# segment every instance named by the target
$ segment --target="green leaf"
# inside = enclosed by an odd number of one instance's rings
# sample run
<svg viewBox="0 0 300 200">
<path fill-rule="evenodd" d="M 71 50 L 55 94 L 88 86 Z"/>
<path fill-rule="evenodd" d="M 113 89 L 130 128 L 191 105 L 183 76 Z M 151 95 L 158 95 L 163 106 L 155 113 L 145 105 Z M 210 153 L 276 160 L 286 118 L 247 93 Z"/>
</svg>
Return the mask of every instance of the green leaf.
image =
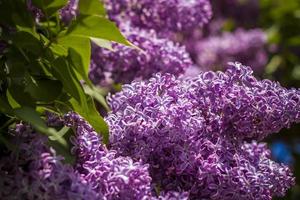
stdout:
<svg viewBox="0 0 300 200">
<path fill-rule="evenodd" d="M 88 77 L 89 65 L 90 67 L 91 48 L 90 39 L 88 38 L 79 37 L 75 36 L 68 36 L 66 37 L 62 37 L 58 39 L 58 44 L 65 47 L 67 50 L 68 48 L 69 57 L 72 63 L 76 70 L 87 83 L 91 82 L 90 81 Z"/>
<path fill-rule="evenodd" d="M 5 24 L 10 27 L 11 26 L 15 27 L 32 28 L 34 24 L 33 18 L 32 17 L 30 13 L 27 8 L 26 2 L 22 0 L 16 0 L 12 1 L 4 0 L 5 1 L 0 1 L 0 24 Z"/>
<path fill-rule="evenodd" d="M 105 16 L 106 14 L 105 9 L 102 2 L 99 0 L 79 0 L 79 10 L 80 14 L 89 15 L 100 15 Z"/>
<path fill-rule="evenodd" d="M 84 85 L 84 87 L 85 93 L 89 95 L 99 102 L 106 110 L 106 111 L 110 111 L 110 109 L 106 102 L 105 97 L 100 93 L 102 93 L 104 92 L 99 89 L 93 86 L 92 87 L 87 85 Z"/>
<path fill-rule="evenodd" d="M 23 31 L 19 31 L 21 32 L 17 32 L 12 38 L 12 41 L 14 45 L 15 45 L 19 48 L 23 48 L 28 51 L 29 51 L 34 54 L 39 55 L 43 48 L 41 42 L 35 37 L 31 34 L 27 32 Z"/>
<path fill-rule="evenodd" d="M 33 98 L 37 101 L 47 102 L 51 102 L 55 100 L 62 92 L 62 84 L 61 82 L 57 80 L 53 80 L 44 78 L 36 78 L 32 77 L 32 84 L 28 85 L 25 89 L 25 93 L 27 90 Z"/>
<path fill-rule="evenodd" d="M 63 162 L 66 163 L 70 164 L 74 164 L 76 160 L 76 156 L 72 154 L 71 153 L 71 148 L 70 144 L 68 148 L 63 147 L 57 143 L 56 139 L 51 137 L 49 137 L 48 143 L 55 149 L 57 153 L 63 156 L 64 158 Z M 71 128 L 67 127 L 63 127 L 58 133 L 60 137 L 67 139 L 71 137 L 71 135 L 75 135 L 74 134 Z"/>
<path fill-rule="evenodd" d="M 19 103 L 16 102 L 14 98 L 13 98 L 8 90 L 7 91 L 6 96 L 7 94 L 7 99 L 11 107 L 15 109 L 16 108 L 21 107 Z"/>
<path fill-rule="evenodd" d="M 5 97 L 1 96 L 0 97 L 0 112 L 11 115 L 13 114 L 13 110 L 8 101 Z"/>
<path fill-rule="evenodd" d="M 79 102 L 81 102 L 81 98 L 83 89 L 81 86 L 79 81 L 77 80 L 75 75 L 74 74 L 74 73 L 65 59 L 61 57 L 58 57 L 53 63 L 53 72 L 54 76 L 60 80 L 63 84 L 65 90 L 73 97 Z"/>
<path fill-rule="evenodd" d="M 23 105 L 34 107 L 35 105 L 35 101 L 31 94 L 30 95 L 30 91 L 26 90 L 26 87 L 33 84 L 29 74 L 26 72 L 24 72 L 23 76 L 12 76 L 10 80 L 11 80 L 11 83 L 8 89 L 12 97 L 18 104 Z"/>
<path fill-rule="evenodd" d="M 40 132 L 44 133 L 47 135 L 57 139 L 58 142 L 63 146 L 67 147 L 68 145 L 64 138 L 60 137 L 59 136 L 55 129 L 47 127 L 45 122 L 44 121 L 40 116 L 33 108 L 27 107 L 23 107 L 15 109 L 14 108 L 14 112 L 16 116 L 22 120 L 27 122 L 31 124 L 34 128 Z"/>
<path fill-rule="evenodd" d="M 24 71 L 23 64 L 19 62 L 20 66 L 16 65 L 19 63 L 15 63 L 15 65 L 11 68 L 12 70 L 10 76 L 11 83 L 9 87 L 9 92 L 14 100 L 19 104 L 24 105 L 31 106 L 33 107 L 37 101 L 48 102 L 52 102 L 61 94 L 62 90 L 62 86 L 61 82 L 57 80 L 53 80 L 45 77 L 39 76 L 32 76 L 26 71 Z M 16 71 L 19 69 L 21 71 Z"/>
<path fill-rule="evenodd" d="M 109 50 L 114 51 L 113 46 L 112 48 L 112 43 L 110 41 L 102 39 L 96 38 L 91 38 L 91 41 L 97 45 L 97 46 L 108 49 Z"/>
<path fill-rule="evenodd" d="M 39 8 L 43 10 L 49 17 L 53 15 L 56 12 L 67 4 L 68 0 L 32 0 L 32 3 Z"/>
<path fill-rule="evenodd" d="M 109 134 L 108 127 L 106 123 L 102 117 L 98 112 L 96 108 L 92 98 L 90 96 L 87 100 L 87 104 L 83 106 L 80 106 L 77 101 L 71 100 L 71 103 L 73 107 L 76 111 L 78 113 L 89 122 L 96 131 L 102 135 L 104 143 L 106 143 L 107 145 L 109 138 Z"/>
<path fill-rule="evenodd" d="M 128 41 L 126 39 L 120 32 L 115 24 L 107 19 L 107 18 L 99 16 L 84 16 L 85 15 L 78 17 L 78 18 L 70 27 L 67 33 L 69 35 L 81 37 L 96 38 L 104 39 L 131 46 L 132 44 Z"/>
<path fill-rule="evenodd" d="M 49 139 L 53 141 L 55 141 L 59 138 L 63 138 L 65 135 L 70 129 L 69 127 L 64 127 L 59 131 L 57 133 L 58 137 L 49 136 Z"/>
<path fill-rule="evenodd" d="M 59 56 L 68 56 L 68 49 L 61 45 L 56 43 L 52 43 L 50 46 L 50 48 L 53 52 L 55 54 Z"/>
</svg>

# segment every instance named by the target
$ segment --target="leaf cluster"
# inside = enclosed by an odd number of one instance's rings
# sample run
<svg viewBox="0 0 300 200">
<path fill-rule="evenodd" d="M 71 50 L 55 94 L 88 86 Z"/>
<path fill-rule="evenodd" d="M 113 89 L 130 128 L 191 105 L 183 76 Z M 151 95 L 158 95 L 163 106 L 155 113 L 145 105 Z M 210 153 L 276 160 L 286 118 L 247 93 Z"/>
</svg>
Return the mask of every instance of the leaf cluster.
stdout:
<svg viewBox="0 0 300 200">
<path fill-rule="evenodd" d="M 100 102 L 104 107 L 108 109 L 103 96 L 98 92 L 98 88 L 92 85 L 88 77 L 88 69 L 90 64 L 91 48 L 91 40 L 96 41 L 98 45 L 105 47 L 112 41 L 126 45 L 131 45 L 120 32 L 114 23 L 107 19 L 103 4 L 98 0 L 80 0 L 78 14 L 71 22 L 67 23 L 61 20 L 60 11 L 67 4 L 68 0 L 32 0 L 31 4 L 43 14 L 37 19 L 29 9 L 28 0 L 0 0 L 0 41 L 5 47 L 0 54 L 0 113 L 3 123 L 0 140 L 5 141 L 3 133 L 8 126 L 19 121 L 24 121 L 29 123 L 40 132 L 48 135 L 51 140 L 57 142 L 63 146 L 67 145 L 57 130 L 47 127 L 43 115 L 46 110 L 62 115 L 71 110 L 79 113 L 99 132 L 103 135 L 104 141 L 108 141 L 108 129 L 103 119 L 96 110 L 94 99 Z"/>
</svg>

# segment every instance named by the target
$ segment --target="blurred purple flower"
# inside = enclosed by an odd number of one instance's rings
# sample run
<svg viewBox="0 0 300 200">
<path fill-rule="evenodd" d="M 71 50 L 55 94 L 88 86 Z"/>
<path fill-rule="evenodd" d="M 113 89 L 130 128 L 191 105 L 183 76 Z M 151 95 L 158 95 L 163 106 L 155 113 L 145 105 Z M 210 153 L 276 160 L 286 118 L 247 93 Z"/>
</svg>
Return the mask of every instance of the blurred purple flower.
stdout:
<svg viewBox="0 0 300 200">
<path fill-rule="evenodd" d="M 102 48 L 95 45 L 92 52 L 92 59 L 89 77 L 96 84 L 104 84 L 109 79 L 111 79 L 118 83 L 129 83 L 133 80 L 137 79 L 138 80 L 150 78 L 152 74 L 159 72 L 164 73 L 169 73 L 177 75 L 182 74 L 192 63 L 184 47 L 167 39 L 158 39 L 154 31 L 146 31 L 135 28 L 131 28 L 128 26 L 124 26 L 123 32 L 129 41 L 130 41 L 142 50 L 137 49 L 118 44 L 113 44 L 114 51 Z"/>
<path fill-rule="evenodd" d="M 67 24 L 73 19 L 77 16 L 78 12 L 78 4 L 79 0 L 68 0 L 68 2 L 66 6 L 61 9 L 60 9 L 59 13 L 60 11 L 60 16 L 62 20 L 65 24 Z"/>
<path fill-rule="evenodd" d="M 168 34 L 174 32 L 188 32 L 196 27 L 200 27 L 207 23 L 210 19 L 212 15 L 211 6 L 209 0 L 105 0 L 110 18 L 122 24 L 125 20 L 130 21 L 132 25 L 140 28 L 153 29 L 159 34 Z"/>
<path fill-rule="evenodd" d="M 213 20 L 222 19 L 229 19 L 234 21 L 235 25 L 245 27 L 251 28 L 255 26 L 258 22 L 258 17 L 260 13 L 259 6 L 259 0 L 212 0 L 211 2 L 212 4 L 214 16 Z"/>
<path fill-rule="evenodd" d="M 200 67 L 202 69 L 219 69 L 223 67 L 227 62 L 231 62 L 237 60 L 249 66 L 252 66 L 255 71 L 262 71 L 264 68 L 264 66 L 267 62 L 267 54 L 265 48 L 267 38 L 265 33 L 259 29 L 255 29 L 247 31 L 239 29 L 232 33 L 226 32 L 219 36 L 213 36 L 206 38 L 201 39 L 197 42 L 191 40 L 190 43 L 192 43 L 189 47 L 192 55 L 193 55 L 196 62 Z"/>
</svg>

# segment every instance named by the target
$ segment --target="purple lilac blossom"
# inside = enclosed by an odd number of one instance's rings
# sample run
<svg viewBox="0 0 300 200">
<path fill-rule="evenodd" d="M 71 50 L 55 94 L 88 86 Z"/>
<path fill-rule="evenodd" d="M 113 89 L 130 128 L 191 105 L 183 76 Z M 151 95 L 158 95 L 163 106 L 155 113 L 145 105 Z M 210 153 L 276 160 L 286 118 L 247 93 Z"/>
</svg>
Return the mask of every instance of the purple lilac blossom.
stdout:
<svg viewBox="0 0 300 200">
<path fill-rule="evenodd" d="M 54 150 L 46 145 L 47 138 L 33 131 L 29 126 L 21 124 L 17 124 L 14 133 L 14 144 L 16 145 L 17 149 L 9 154 L 0 158 L 0 195 L 1 199 L 6 200 L 31 199 L 68 199 L 72 200 L 87 199 L 95 200 L 101 197 L 91 189 L 93 188 L 73 170 L 71 166 L 63 164 L 61 156 L 56 156 Z"/>
<path fill-rule="evenodd" d="M 155 200 L 156 198 L 151 195 L 151 178 L 148 173 L 148 165 L 143 165 L 138 162 L 133 162 L 131 158 L 127 157 L 116 157 L 116 152 L 108 150 L 106 148 L 102 143 L 101 138 L 85 120 L 75 113 L 71 112 L 65 116 L 65 125 L 75 128 L 75 136 L 72 140 L 74 147 L 72 151 L 77 157 L 77 164 L 76 168 L 82 175 L 86 181 L 92 184 L 94 190 L 99 191 L 108 199 L 138 199 L 150 199 Z M 188 194 L 186 193 L 168 192 L 168 193 L 157 198 L 162 200 L 175 199 L 187 199 Z"/>
<path fill-rule="evenodd" d="M 62 157 L 56 155 L 55 150 L 48 146 L 46 137 L 32 130 L 30 126 L 22 124 L 17 124 L 15 130 L 11 132 L 16 150 L 8 152 L 0 157 L 0 197 L 4 200 L 33 199 L 56 199 L 89 200 L 149 200 L 177 200 L 188 199 L 188 193 L 171 191 L 167 192 L 162 191 L 160 196 L 158 197 L 152 193 L 151 182 L 151 178 L 148 172 L 148 165 L 143 165 L 139 162 L 134 162 L 128 157 L 117 157 L 115 151 L 108 151 L 101 141 L 101 138 L 83 118 L 72 112 L 66 115 L 60 121 L 73 128 L 75 132 L 72 142 L 74 144 L 73 151 L 77 159 L 75 165 L 73 166 L 62 163 Z"/>
<path fill-rule="evenodd" d="M 122 29 L 127 39 L 142 50 L 118 44 L 113 44 L 114 51 L 95 46 L 94 47 L 92 53 L 92 59 L 89 77 L 96 84 L 101 85 L 109 79 L 111 79 L 118 83 L 128 83 L 137 78 L 137 80 L 150 78 L 152 74 L 159 72 L 164 73 L 169 73 L 177 75 L 182 74 L 192 63 L 190 58 L 184 47 L 167 39 L 158 39 L 154 31 L 146 31 L 135 28 L 131 28 L 125 25 Z"/>
<path fill-rule="evenodd" d="M 214 36 L 203 38 L 197 42 L 193 41 L 193 47 L 189 46 L 189 50 L 191 51 L 191 54 L 195 61 L 200 67 L 202 69 L 206 70 L 214 68 L 215 69 L 219 69 L 227 63 L 236 60 L 250 66 L 252 66 L 255 71 L 261 71 L 267 62 L 267 54 L 265 48 L 267 38 L 265 33 L 259 29 L 253 29 L 248 31 L 241 29 L 239 29 L 232 33 L 226 32 L 221 35 Z"/>
<path fill-rule="evenodd" d="M 294 179 L 287 166 L 275 163 L 270 158 L 270 153 L 262 143 L 244 143 L 253 140 L 261 140 L 271 133 L 278 132 L 281 128 L 288 127 L 291 123 L 300 121 L 300 91 L 293 89 L 288 90 L 282 87 L 278 83 L 266 80 L 259 81 L 253 77 L 251 69 L 238 63 L 230 65 L 226 72 L 201 72 L 197 77 L 181 80 L 169 74 L 155 76 L 148 81 L 134 82 L 129 85 L 123 85 L 122 91 L 108 98 L 112 111 L 106 119 L 110 129 L 110 146 L 123 156 L 130 156 L 135 160 L 141 160 L 149 165 L 150 174 L 155 185 L 164 190 L 189 191 L 191 199 L 270 199 L 274 196 L 282 196 L 294 183 Z"/>
<path fill-rule="evenodd" d="M 65 24 L 68 24 L 73 18 L 77 16 L 78 8 L 78 4 L 79 0 L 69 0 L 66 6 L 61 9 L 60 9 L 59 13 L 60 11 L 60 16 L 62 20 Z"/>
<path fill-rule="evenodd" d="M 54 113 L 49 111 L 45 111 L 45 116 L 47 120 L 46 119 L 47 125 L 47 126 L 52 127 L 62 127 L 64 125 L 64 121 L 63 121 L 62 117 Z"/>
<path fill-rule="evenodd" d="M 155 200 L 188 200 L 189 198 L 189 194 L 186 192 L 182 192 L 182 193 L 172 191 L 170 192 L 165 193 L 163 191 L 160 196 L 156 199 L 152 199 Z"/>
<path fill-rule="evenodd" d="M 27 0 L 26 2 L 28 11 L 31 12 L 34 18 L 37 23 L 40 21 L 43 16 L 44 18 L 44 14 L 41 9 L 40 9 L 34 5 L 33 6 L 32 0 Z"/>
<path fill-rule="evenodd" d="M 65 115 L 65 124 L 75 129 L 75 137 L 71 138 L 74 145 L 72 152 L 77 156 L 76 169 L 88 183 L 90 183 L 95 191 L 104 195 L 105 199 L 112 200 L 120 199 L 121 200 L 138 200 L 147 199 L 156 200 L 187 199 L 188 195 L 187 193 L 182 193 L 170 192 L 157 198 L 152 193 L 151 183 L 152 179 L 149 175 L 147 163 L 144 165 L 139 162 L 134 162 L 130 157 L 117 157 L 115 151 L 108 150 L 102 143 L 101 138 L 85 120 L 75 113 L 72 112 Z"/>
<path fill-rule="evenodd" d="M 67 4 L 62 8 L 59 11 L 60 16 L 61 20 L 66 24 L 69 24 L 72 19 L 74 19 L 78 13 L 78 4 L 79 0 L 68 0 Z M 34 5 L 33 6 L 32 0 L 27 0 L 27 7 L 34 17 L 36 22 L 39 22 L 44 15 L 43 11 Z"/>
<path fill-rule="evenodd" d="M 196 27 L 200 27 L 207 23 L 210 19 L 212 15 L 211 6 L 209 0 L 105 0 L 106 6 L 108 13 L 111 19 L 120 23 L 121 24 L 125 20 L 130 21 L 133 25 L 140 28 L 153 29 L 158 33 L 166 34 L 174 32 L 188 32 Z"/>
</svg>

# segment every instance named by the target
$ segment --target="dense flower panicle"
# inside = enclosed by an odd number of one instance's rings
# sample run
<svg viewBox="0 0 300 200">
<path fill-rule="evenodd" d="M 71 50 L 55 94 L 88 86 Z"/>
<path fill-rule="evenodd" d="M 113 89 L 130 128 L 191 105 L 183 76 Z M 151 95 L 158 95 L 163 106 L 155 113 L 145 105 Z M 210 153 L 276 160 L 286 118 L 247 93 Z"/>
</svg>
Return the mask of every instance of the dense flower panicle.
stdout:
<svg viewBox="0 0 300 200">
<path fill-rule="evenodd" d="M 269 199 L 273 196 L 283 194 L 293 183 L 293 179 L 287 167 L 274 163 L 264 152 L 253 154 L 245 150 L 244 141 L 256 139 L 260 140 L 270 134 L 288 126 L 293 122 L 300 122 L 300 92 L 294 89 L 288 90 L 273 82 L 265 80 L 259 81 L 253 77 L 251 69 L 235 62 L 225 73 L 219 72 L 201 72 L 198 77 L 179 80 L 171 75 L 157 75 L 148 81 L 134 82 L 129 85 L 124 85 L 122 91 L 108 98 L 112 111 L 106 119 L 110 129 L 110 144 L 120 155 L 130 156 L 136 160 L 141 160 L 150 165 L 150 173 L 153 180 L 159 187 L 166 190 L 189 191 L 191 199 L 203 198 L 212 199 Z"/>
<path fill-rule="evenodd" d="M 161 119 L 148 116 L 147 112 L 151 113 L 157 110 L 156 115 L 160 113 L 164 115 L 173 113 L 178 119 L 183 120 L 184 114 L 175 112 L 178 107 L 178 112 L 182 109 L 188 109 L 187 117 L 197 117 L 198 121 L 197 127 L 205 122 L 209 124 L 211 131 L 233 134 L 238 140 L 251 139 L 261 140 L 271 133 L 278 132 L 281 128 L 288 127 L 294 122 L 299 122 L 300 118 L 300 91 L 295 89 L 286 89 L 280 86 L 279 83 L 266 80 L 258 81 L 252 74 L 251 68 L 238 63 L 231 63 L 225 73 L 219 72 L 201 72 L 197 77 L 184 80 L 175 80 L 176 78 L 170 75 L 163 76 L 159 75 L 147 82 L 135 82 L 130 85 L 123 85 L 123 91 L 109 98 L 108 100 L 113 112 L 109 118 L 113 119 L 115 113 L 122 115 L 138 112 L 139 119 L 146 125 L 145 121 L 154 118 L 153 124 L 161 122 L 156 120 L 166 121 L 169 117 Z M 136 120 L 133 115 L 130 118 L 125 115 L 122 123 L 125 123 L 127 119 Z M 193 124 L 184 124 L 189 130 Z M 173 127 L 172 121 L 169 125 Z"/>
<path fill-rule="evenodd" d="M 101 139 L 98 135 L 86 121 L 78 115 L 74 113 L 70 113 L 65 116 L 66 124 L 76 129 L 76 134 L 72 141 L 74 145 L 74 153 L 78 159 L 76 168 L 81 174 L 84 179 L 91 184 L 94 190 L 104 195 L 105 199 L 110 199 L 114 200 L 119 199 L 137 200 L 149 198 L 151 197 L 151 178 L 148 172 L 148 166 L 138 162 L 134 162 L 128 157 L 117 157 L 115 151 L 108 151 L 105 146 L 101 143 Z"/>
<path fill-rule="evenodd" d="M 196 27 L 200 27 L 204 24 L 208 23 L 212 15 L 210 2 L 207 0 L 124 0 L 105 0 L 110 18 L 120 23 L 121 24 L 124 19 L 129 21 L 135 26 L 140 28 L 153 29 L 159 33 L 166 34 L 174 32 L 182 32 L 180 31 L 188 32 Z"/>
<path fill-rule="evenodd" d="M 290 186 L 295 184 L 295 179 L 292 174 L 290 170 L 287 165 L 277 163 L 271 160 L 270 161 L 271 155 L 271 151 L 267 148 L 267 144 L 263 143 L 251 142 L 253 143 L 245 143 L 241 148 L 244 154 L 244 156 L 241 161 L 243 168 L 249 169 L 250 173 L 244 175 L 247 177 L 251 177 L 253 180 L 253 177 L 259 177 L 260 185 L 264 185 L 261 189 L 268 189 L 263 187 L 270 184 L 267 182 L 272 181 L 272 191 L 275 195 L 280 196 L 284 196 L 287 190 Z M 249 163 L 244 162 L 243 158 L 249 160 L 250 164 L 254 166 L 258 171 L 253 171 L 250 167 Z M 270 179 L 264 179 L 261 177 L 267 177 Z M 273 170 L 275 169 L 281 169 L 279 170 Z"/>
<path fill-rule="evenodd" d="M 56 151 L 47 145 L 47 138 L 32 130 L 28 125 L 20 124 L 16 124 L 16 129 L 12 132 L 14 144 L 18 149 L 10 151 L 0 157 L 0 197 L 5 200 L 32 199 L 52 199 L 99 200 L 149 200 L 176 200 L 187 199 L 189 193 L 183 192 L 162 192 L 162 195 L 157 197 L 153 192 L 151 185 L 151 179 L 148 172 L 148 165 L 141 164 L 140 162 L 134 162 L 130 157 L 122 157 L 116 156 L 116 151 L 110 151 L 102 144 L 101 139 L 88 123 L 77 114 L 70 112 L 59 121 L 75 130 L 75 135 L 72 140 L 73 145 L 74 143 L 73 152 L 76 157 L 76 162 L 74 166 L 67 165 L 62 163 L 62 157 L 56 155 Z"/>
<path fill-rule="evenodd" d="M 267 54 L 265 49 L 266 41 L 266 35 L 262 30 L 256 29 L 246 31 L 242 29 L 239 29 L 232 33 L 224 33 L 219 36 L 213 36 L 199 40 L 198 42 L 193 41 L 192 47 L 188 47 L 196 62 L 201 68 L 205 69 L 209 69 L 213 68 L 217 69 L 223 66 L 228 62 L 231 62 L 237 60 L 247 65 L 252 66 L 255 71 L 261 71 L 263 67 L 267 62 Z"/>
<path fill-rule="evenodd" d="M 47 138 L 31 130 L 30 127 L 22 124 L 18 124 L 14 133 L 15 144 L 18 148 L 17 150 L 12 152 L 9 155 L 0 157 L 0 173 L 1 177 L 0 182 L 0 196 L 2 200 L 35 199 L 93 199 L 99 199 L 100 197 L 97 193 L 93 191 L 90 185 L 86 182 L 76 173 L 74 171 L 71 166 L 65 165 L 61 162 L 62 158 L 55 155 L 55 151 L 46 145 Z"/>
<path fill-rule="evenodd" d="M 192 63 L 189 57 L 189 55 L 182 46 L 166 39 L 158 39 L 154 31 L 145 31 L 134 28 L 130 28 L 127 26 L 122 29 L 124 33 L 127 37 L 127 39 L 143 50 L 137 49 L 118 44 L 114 44 L 114 51 L 94 46 L 92 53 L 92 62 L 89 75 L 92 81 L 96 84 L 101 84 L 104 79 L 111 79 L 119 83 L 128 83 L 135 79 L 143 79 L 150 78 L 152 74 L 159 72 L 164 73 L 169 73 L 177 75 L 182 74 Z"/>
<path fill-rule="evenodd" d="M 90 124 L 85 121 L 82 117 L 72 111 L 64 116 L 64 124 L 69 127 L 71 127 L 75 129 L 75 136 L 70 138 L 73 145 L 72 152 L 77 158 L 77 162 L 80 166 L 83 162 L 93 159 L 97 159 L 93 156 L 96 156 L 98 153 L 100 157 L 105 155 L 108 151 L 105 146 L 105 145 L 102 144 L 102 140 L 91 126 Z"/>
<path fill-rule="evenodd" d="M 76 17 L 78 10 L 78 4 L 79 0 L 69 0 L 66 6 L 61 9 L 60 9 L 59 13 L 60 11 L 60 16 L 63 22 L 67 24 L 75 17 Z"/>
</svg>

